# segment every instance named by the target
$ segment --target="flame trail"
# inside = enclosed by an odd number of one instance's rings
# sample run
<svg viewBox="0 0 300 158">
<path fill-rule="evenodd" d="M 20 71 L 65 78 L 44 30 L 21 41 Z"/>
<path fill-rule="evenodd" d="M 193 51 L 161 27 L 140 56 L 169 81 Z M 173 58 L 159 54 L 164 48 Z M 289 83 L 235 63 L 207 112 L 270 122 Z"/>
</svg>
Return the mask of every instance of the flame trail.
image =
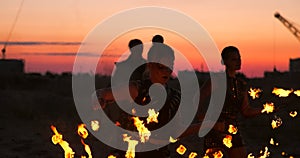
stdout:
<svg viewBox="0 0 300 158">
<path fill-rule="evenodd" d="M 298 96 L 300 96 L 300 90 L 296 90 L 295 92 L 294 90 L 294 94 Z"/>
<path fill-rule="evenodd" d="M 53 144 L 55 144 L 56 146 L 57 143 L 63 148 L 64 152 L 65 158 L 74 158 L 75 151 L 74 153 L 72 149 L 66 141 L 64 141 L 62 135 L 59 133 L 58 132 L 55 126 L 51 125 L 51 128 L 54 133 L 53 137 L 52 135 L 52 140 Z"/>
<path fill-rule="evenodd" d="M 296 117 L 297 115 L 297 111 L 292 111 L 288 114 L 292 117 Z"/>
<path fill-rule="evenodd" d="M 198 154 L 194 152 L 192 152 L 190 153 L 188 158 L 196 158 Z"/>
<path fill-rule="evenodd" d="M 268 147 L 265 147 L 265 151 L 264 152 L 262 151 L 260 151 L 261 155 L 263 153 L 263 155 L 258 158 L 265 158 L 269 157 L 270 153 L 268 150 Z"/>
<path fill-rule="evenodd" d="M 84 148 L 87 154 L 88 154 L 88 158 L 92 158 L 92 153 L 90 148 L 89 145 L 85 144 L 83 140 L 84 138 L 85 140 L 87 138 L 88 134 L 88 132 L 86 128 L 85 129 L 86 125 L 84 124 L 80 124 L 78 125 L 78 129 L 77 131 L 78 135 L 82 137 L 81 142 L 84 146 Z"/>
<path fill-rule="evenodd" d="M 259 98 L 259 93 L 263 91 L 260 89 L 253 88 L 253 90 L 251 87 L 249 92 L 248 90 L 249 95 L 251 96 L 253 100 L 257 98 Z"/>
</svg>

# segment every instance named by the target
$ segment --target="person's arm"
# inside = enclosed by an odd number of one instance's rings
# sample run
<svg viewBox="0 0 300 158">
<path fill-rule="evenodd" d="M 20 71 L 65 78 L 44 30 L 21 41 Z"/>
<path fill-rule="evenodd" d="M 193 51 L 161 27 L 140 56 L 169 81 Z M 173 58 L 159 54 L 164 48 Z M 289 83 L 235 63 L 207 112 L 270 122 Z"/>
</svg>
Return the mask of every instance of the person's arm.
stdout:
<svg viewBox="0 0 300 158">
<path fill-rule="evenodd" d="M 118 100 L 127 100 L 129 99 L 125 96 L 127 95 L 121 95 L 128 93 L 128 87 L 129 89 L 130 96 L 134 99 L 138 96 L 138 88 L 136 83 L 135 82 L 131 82 L 130 81 L 129 86 L 130 87 L 124 85 L 116 87 L 116 93 L 119 93 L 118 98 Z M 104 88 L 96 91 L 96 94 L 99 101 L 101 105 L 101 106 L 105 107 L 105 103 L 108 102 L 114 102 L 115 100 L 114 94 L 113 93 L 112 88 Z M 103 103 L 104 105 L 101 104 Z"/>
<path fill-rule="evenodd" d="M 241 109 L 242 113 L 244 117 L 253 117 L 257 116 L 261 114 L 262 109 L 256 108 L 251 107 L 249 103 L 248 97 L 246 91 L 244 94 L 244 97 Z"/>
</svg>

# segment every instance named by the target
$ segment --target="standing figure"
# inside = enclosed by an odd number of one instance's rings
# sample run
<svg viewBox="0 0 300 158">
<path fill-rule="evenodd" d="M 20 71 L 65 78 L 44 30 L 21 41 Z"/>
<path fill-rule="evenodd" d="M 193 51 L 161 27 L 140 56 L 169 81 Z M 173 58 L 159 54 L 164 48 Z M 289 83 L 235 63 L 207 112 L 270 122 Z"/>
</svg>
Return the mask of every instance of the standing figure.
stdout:
<svg viewBox="0 0 300 158">
<path fill-rule="evenodd" d="M 238 115 L 241 114 L 245 117 L 253 117 L 257 115 L 261 114 L 261 110 L 253 108 L 249 105 L 246 82 L 243 80 L 237 77 L 236 73 L 241 67 L 241 58 L 239 50 L 233 46 L 228 46 L 222 50 L 222 64 L 225 66 L 227 79 L 227 87 L 225 99 L 223 108 L 219 117 L 217 121 L 210 132 L 205 136 L 204 141 L 204 147 L 206 154 L 211 157 L 212 154 L 219 151 L 224 152 L 231 158 L 246 158 L 247 156 L 245 146 L 240 131 L 237 130 L 237 133 L 229 131 L 229 128 L 233 129 L 232 127 L 239 129 Z M 216 86 L 216 89 L 212 89 L 211 82 L 207 81 L 201 89 L 200 98 L 200 121 L 204 118 L 205 111 L 208 107 L 205 107 L 207 99 L 210 98 L 211 93 L 218 90 L 218 86 Z"/>
</svg>

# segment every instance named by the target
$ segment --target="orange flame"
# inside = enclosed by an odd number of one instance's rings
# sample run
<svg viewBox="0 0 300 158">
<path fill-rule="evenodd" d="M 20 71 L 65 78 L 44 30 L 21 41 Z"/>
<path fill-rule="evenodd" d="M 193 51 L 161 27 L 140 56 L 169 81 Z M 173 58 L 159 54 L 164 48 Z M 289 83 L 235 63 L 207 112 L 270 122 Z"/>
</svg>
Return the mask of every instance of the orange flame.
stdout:
<svg viewBox="0 0 300 158">
<path fill-rule="evenodd" d="M 226 135 L 224 139 L 223 137 L 223 143 L 226 147 L 231 148 L 232 146 L 232 141 L 231 143 L 232 139 L 232 136 L 230 135 Z"/>
<path fill-rule="evenodd" d="M 248 91 L 249 94 L 252 98 L 253 99 L 259 98 L 259 93 L 263 91 L 260 89 L 252 88 L 254 89 L 250 88 L 250 91 Z"/>
<path fill-rule="evenodd" d="M 153 122 L 158 123 L 158 119 L 157 118 L 159 114 L 159 112 L 156 113 L 154 109 L 149 109 L 148 112 L 149 115 L 147 119 L 147 124 L 150 124 L 148 123 Z"/>
<path fill-rule="evenodd" d="M 178 139 L 174 139 L 174 138 L 170 136 L 169 141 L 170 143 L 174 143 L 178 141 Z"/>
<path fill-rule="evenodd" d="M 263 152 L 264 151 L 260 151 L 260 154 L 264 153 L 263 154 L 263 155 L 258 158 L 265 158 L 269 157 L 270 153 L 268 150 L 268 147 L 265 147 L 265 151 Z"/>
<path fill-rule="evenodd" d="M 280 127 L 282 124 L 282 120 L 279 116 L 278 118 L 275 114 L 275 120 L 272 120 L 272 121 L 271 125 L 273 129 Z"/>
<path fill-rule="evenodd" d="M 151 134 L 151 133 L 144 125 L 143 121 L 141 120 L 137 117 L 132 117 L 134 120 L 134 125 L 136 126 L 139 133 L 140 139 L 141 142 L 144 143 L 149 140 L 149 138 Z"/>
<path fill-rule="evenodd" d="M 300 96 L 300 90 L 296 90 L 295 92 L 294 90 L 294 94 L 298 96 Z"/>
<path fill-rule="evenodd" d="M 92 153 L 90 148 L 89 145 L 85 144 L 83 140 L 84 138 L 85 140 L 87 138 L 88 134 L 88 132 L 86 128 L 85 129 L 86 125 L 84 124 L 80 124 L 79 126 L 78 124 L 78 128 L 77 132 L 78 130 L 78 135 L 82 137 L 81 142 L 84 146 L 84 148 L 87 154 L 88 154 L 88 158 L 92 158 L 92 154 L 90 153 Z"/>
<path fill-rule="evenodd" d="M 264 109 L 260 112 L 262 113 L 267 112 L 265 113 L 270 113 L 274 111 L 274 103 L 265 103 L 267 104 L 263 104 Z"/>
<path fill-rule="evenodd" d="M 234 126 L 230 124 L 229 127 L 228 132 L 232 134 L 236 134 L 238 131 L 237 127 Z"/>
<path fill-rule="evenodd" d="M 277 88 L 275 87 L 272 92 L 274 94 L 280 97 L 288 97 L 291 92 L 292 94 L 293 90 L 285 90 L 281 88 Z"/>
<path fill-rule="evenodd" d="M 81 141 L 81 142 L 84 146 L 84 148 L 87 154 L 88 154 L 88 158 L 92 158 L 91 150 L 89 146 L 90 145 L 85 144 L 82 138 Z"/>
<path fill-rule="evenodd" d="M 297 115 L 297 111 L 292 111 L 288 114 L 292 117 L 296 117 Z"/>
<path fill-rule="evenodd" d="M 250 154 L 248 154 L 247 158 L 255 158 L 252 154 L 251 152 Z"/>
<path fill-rule="evenodd" d="M 214 149 L 207 149 L 205 154 L 203 158 L 210 158 L 208 157 L 213 156 L 215 158 L 222 158 L 223 157 L 223 153 L 219 150 L 217 151 Z"/>
<path fill-rule="evenodd" d="M 99 123 L 100 122 L 96 120 L 92 120 L 91 123 L 91 127 L 93 131 L 98 131 L 100 127 Z"/>
<path fill-rule="evenodd" d="M 85 139 L 87 138 L 88 134 L 88 133 L 85 127 L 87 126 L 85 124 L 81 124 L 79 125 L 78 126 L 78 130 L 77 131 L 79 136 L 80 136 Z"/>
<path fill-rule="evenodd" d="M 176 149 L 176 152 L 181 155 L 183 155 L 186 151 L 187 150 L 185 146 L 181 145 Z"/>
<path fill-rule="evenodd" d="M 128 149 L 127 149 L 125 157 L 128 158 L 134 158 L 135 156 L 135 147 L 138 143 L 139 142 L 135 140 L 131 140 L 131 137 L 126 134 L 123 134 L 123 141 L 128 142 Z"/>
<path fill-rule="evenodd" d="M 73 148 L 70 148 L 69 144 L 65 141 L 62 139 L 62 135 L 59 133 L 58 132 L 55 126 L 51 125 L 51 128 L 54 133 L 53 137 L 52 135 L 52 140 L 53 144 L 57 144 L 57 143 L 63 148 L 64 152 L 65 158 L 74 158 L 75 151 L 74 153 L 72 149 Z"/>
<path fill-rule="evenodd" d="M 106 158 L 117 158 L 117 157 L 113 155 L 110 155 Z"/>
<path fill-rule="evenodd" d="M 214 158 L 222 158 L 223 157 L 223 153 L 221 151 L 217 151 L 219 152 L 216 152 L 213 154 Z"/>
<path fill-rule="evenodd" d="M 278 146 L 279 144 L 280 143 L 275 143 L 274 139 L 272 138 L 271 137 L 270 143 L 271 145 L 275 145 Z"/>
<path fill-rule="evenodd" d="M 189 154 L 189 158 L 195 158 L 198 154 L 194 152 L 192 152 Z"/>
</svg>

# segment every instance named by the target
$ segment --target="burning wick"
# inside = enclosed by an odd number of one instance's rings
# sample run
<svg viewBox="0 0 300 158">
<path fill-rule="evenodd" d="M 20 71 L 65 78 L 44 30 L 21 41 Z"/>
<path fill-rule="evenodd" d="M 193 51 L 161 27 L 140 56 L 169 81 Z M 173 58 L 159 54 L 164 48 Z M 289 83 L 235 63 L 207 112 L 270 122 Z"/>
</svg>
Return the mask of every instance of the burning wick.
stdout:
<svg viewBox="0 0 300 158">
<path fill-rule="evenodd" d="M 157 118 L 159 114 L 159 112 L 156 113 L 154 109 L 149 109 L 148 112 L 149 115 L 147 119 L 147 124 L 150 124 L 148 123 L 153 122 L 158 123 L 158 119 Z"/>
<path fill-rule="evenodd" d="M 266 112 L 267 114 L 273 112 L 274 110 L 274 104 L 272 103 L 265 103 L 267 104 L 263 104 L 264 109 L 260 112 L 262 113 Z"/>
<path fill-rule="evenodd" d="M 184 154 L 186 151 L 187 150 L 185 146 L 181 145 L 176 149 L 176 152 L 181 155 L 185 155 Z"/>
<path fill-rule="evenodd" d="M 298 96 L 300 96 L 300 90 L 296 90 L 295 92 L 294 90 L 294 94 Z"/>
<path fill-rule="evenodd" d="M 297 115 L 297 111 L 292 111 L 288 114 L 292 117 L 296 117 Z"/>
<path fill-rule="evenodd" d="M 141 120 L 137 117 L 132 117 L 134 120 L 134 125 L 136 126 L 139 133 L 140 139 L 141 142 L 144 143 L 149 140 L 150 135 L 151 137 L 151 132 L 145 127 L 143 121 Z"/>
<path fill-rule="evenodd" d="M 94 120 L 92 121 L 91 122 L 91 127 L 93 131 L 98 131 L 100 127 L 99 122 L 100 121 Z"/>
<path fill-rule="evenodd" d="M 292 94 L 293 90 L 285 90 L 281 88 L 277 88 L 275 87 L 272 92 L 274 94 L 280 97 L 288 97 L 291 92 Z"/>
<path fill-rule="evenodd" d="M 232 134 L 236 134 L 238 131 L 237 127 L 233 126 L 234 125 L 229 125 L 229 127 L 228 132 Z"/>
<path fill-rule="evenodd" d="M 232 139 L 232 136 L 230 135 L 226 135 L 224 139 L 223 137 L 223 143 L 226 147 L 231 148 L 232 146 L 232 141 L 231 143 Z"/>
<path fill-rule="evenodd" d="M 58 132 L 55 126 L 51 125 L 51 128 L 54 133 L 53 137 L 52 135 L 52 140 L 53 144 L 55 144 L 56 146 L 57 143 L 63 148 L 64 152 L 65 158 L 74 158 L 75 151 L 74 153 L 72 149 L 73 148 L 70 148 L 69 144 L 65 141 L 63 139 L 61 134 L 59 133 Z"/>
<path fill-rule="evenodd" d="M 189 158 L 195 158 L 198 154 L 194 152 L 192 152 L 189 154 Z"/>
<path fill-rule="evenodd" d="M 282 124 L 282 120 L 279 116 L 278 118 L 275 114 L 275 120 L 272 120 L 272 121 L 271 125 L 273 129 L 280 127 Z"/>
<path fill-rule="evenodd" d="M 259 93 L 263 91 L 260 89 L 252 88 L 254 89 L 250 88 L 250 91 L 248 91 L 249 94 L 252 98 L 253 99 L 259 98 Z"/>
<path fill-rule="evenodd" d="M 138 143 L 139 142 L 135 140 L 131 140 L 131 137 L 126 134 L 123 134 L 123 141 L 128 142 L 128 149 L 127 149 L 125 157 L 128 158 L 134 158 L 135 156 L 135 147 Z"/>
</svg>

